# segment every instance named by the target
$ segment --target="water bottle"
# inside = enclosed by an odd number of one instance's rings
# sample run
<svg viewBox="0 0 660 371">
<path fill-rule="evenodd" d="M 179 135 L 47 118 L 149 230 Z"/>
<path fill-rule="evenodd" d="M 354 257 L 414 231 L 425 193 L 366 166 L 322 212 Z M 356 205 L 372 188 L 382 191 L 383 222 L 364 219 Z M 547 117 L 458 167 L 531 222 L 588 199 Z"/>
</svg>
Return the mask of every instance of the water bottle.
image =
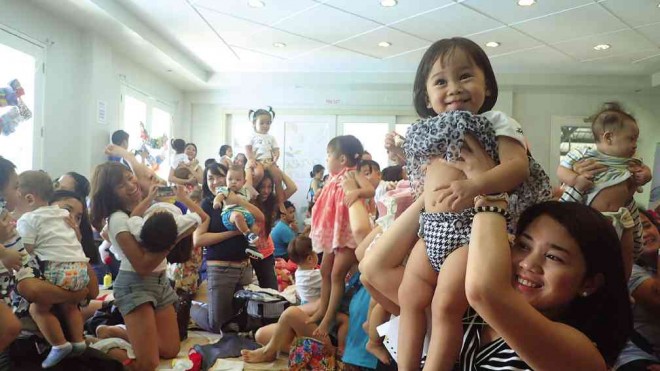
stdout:
<svg viewBox="0 0 660 371">
<path fill-rule="evenodd" d="M 189 359 L 176 359 L 172 361 L 172 366 L 174 371 L 185 371 L 190 370 L 193 366 L 193 362 Z"/>
<path fill-rule="evenodd" d="M 103 285 L 106 290 L 112 286 L 112 277 L 111 273 L 106 273 L 103 279 Z"/>
</svg>

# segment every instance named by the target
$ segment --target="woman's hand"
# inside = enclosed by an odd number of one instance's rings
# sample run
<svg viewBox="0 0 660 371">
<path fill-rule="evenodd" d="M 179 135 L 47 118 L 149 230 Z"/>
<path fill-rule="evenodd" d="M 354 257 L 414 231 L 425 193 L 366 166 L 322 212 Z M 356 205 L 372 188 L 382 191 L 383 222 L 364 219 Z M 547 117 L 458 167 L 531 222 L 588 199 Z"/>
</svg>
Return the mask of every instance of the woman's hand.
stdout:
<svg viewBox="0 0 660 371">
<path fill-rule="evenodd" d="M 469 179 L 461 180 L 453 181 L 449 184 L 438 187 L 434 190 L 437 196 L 434 204 L 445 202 L 450 206 L 451 211 L 457 212 L 472 206 L 473 201 L 475 196 L 479 195 L 479 191 L 474 181 Z"/>
<path fill-rule="evenodd" d="M 15 250 L 2 247 L 2 257 L 0 261 L 5 268 L 9 270 L 17 271 L 21 268 L 22 264 L 22 254 Z"/>
<path fill-rule="evenodd" d="M 600 163 L 593 159 L 584 159 L 576 162 L 573 166 L 573 171 L 580 175 L 584 175 L 588 179 L 593 179 L 594 176 L 607 170 L 607 166 Z"/>
<path fill-rule="evenodd" d="M 384 144 L 384 146 L 389 156 L 390 160 L 399 164 L 403 164 L 405 161 L 405 157 L 402 149 L 402 145 L 405 138 L 396 132 L 392 131 L 392 132 L 386 134 Z"/>
<path fill-rule="evenodd" d="M 153 185 L 150 185 L 149 191 L 146 198 L 149 202 L 153 202 L 157 197 L 158 195 L 158 191 L 159 185 L 155 184 L 151 184 Z"/>
<path fill-rule="evenodd" d="M 475 196 L 480 194 L 480 186 L 473 180 L 481 174 L 496 166 L 495 162 L 488 154 L 477 140 L 471 136 L 465 136 L 465 142 L 461 152 L 461 161 L 452 162 L 440 160 L 446 165 L 461 171 L 465 174 L 468 179 L 454 181 L 447 185 L 436 188 L 432 191 L 437 192 L 436 203 L 440 203 L 449 197 L 448 203 L 453 211 L 459 211 L 471 206 Z"/>
<path fill-rule="evenodd" d="M 7 211 L 4 215 L 0 221 L 0 243 L 7 241 L 13 237 L 16 233 L 16 227 L 13 218 Z"/>
<path fill-rule="evenodd" d="M 79 226 L 73 218 L 70 215 L 64 219 L 67 225 L 73 229 L 76 235 L 77 240 L 80 242 L 82 237 Z"/>
</svg>

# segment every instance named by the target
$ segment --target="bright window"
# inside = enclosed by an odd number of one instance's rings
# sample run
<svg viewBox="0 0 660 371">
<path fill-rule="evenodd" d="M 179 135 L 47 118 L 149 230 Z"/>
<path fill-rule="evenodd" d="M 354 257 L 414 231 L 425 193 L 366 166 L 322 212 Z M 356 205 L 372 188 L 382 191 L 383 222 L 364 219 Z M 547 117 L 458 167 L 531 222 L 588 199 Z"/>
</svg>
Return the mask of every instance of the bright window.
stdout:
<svg viewBox="0 0 660 371">
<path fill-rule="evenodd" d="M 6 45 L 0 44 L 0 60 L 2 60 L 2 68 L 0 68 L 0 86 L 5 88 L 12 79 L 18 79 L 25 92 L 22 100 L 32 112 L 34 118 L 35 86 L 35 59 L 31 56 L 23 53 Z M 21 122 L 16 126 L 15 131 L 7 136 L 0 134 L 0 154 L 14 163 L 17 167 L 17 172 L 33 169 L 35 165 L 33 155 L 33 140 L 34 136 L 33 123 L 34 119 L 33 118 Z M 13 107 L 6 106 L 0 108 L 0 116 L 9 112 Z"/>
<path fill-rule="evenodd" d="M 375 161 L 380 165 L 381 169 L 388 166 L 388 157 L 384 145 L 384 139 L 389 130 L 389 123 L 351 122 L 343 123 L 343 135 L 352 135 L 358 138 L 362 144 L 363 148 L 371 154 L 374 161 Z"/>
<path fill-rule="evenodd" d="M 123 112 L 123 125 L 124 129 L 129 135 L 129 150 L 131 152 L 143 149 L 143 139 L 141 133 L 140 123 L 143 123 L 146 130 L 151 139 L 159 139 L 166 135 L 166 142 L 160 142 L 161 148 L 154 148 L 148 143 L 146 148 L 149 152 L 149 156 L 142 159 L 139 155 L 137 160 L 143 160 L 144 163 L 156 170 L 157 174 L 163 179 L 167 179 L 169 175 L 170 150 L 169 143 L 172 131 L 172 114 L 164 109 L 154 106 L 157 104 L 156 100 L 131 90 L 123 96 L 124 109 Z"/>
<path fill-rule="evenodd" d="M 124 125 L 124 129 L 129 135 L 129 150 L 135 150 L 139 149 L 142 143 L 140 136 L 140 121 L 146 125 L 147 125 L 147 104 L 144 102 L 130 95 L 124 95 L 124 113 L 123 117 Z"/>
<path fill-rule="evenodd" d="M 152 113 L 151 124 L 149 134 L 151 138 L 159 138 L 165 136 L 169 139 L 171 136 L 172 116 L 170 113 L 158 108 L 153 108 Z M 167 179 L 169 175 L 170 152 L 169 143 L 158 150 L 150 150 L 151 155 L 155 157 L 158 156 L 163 160 L 157 170 L 158 175 L 163 179 Z"/>
</svg>

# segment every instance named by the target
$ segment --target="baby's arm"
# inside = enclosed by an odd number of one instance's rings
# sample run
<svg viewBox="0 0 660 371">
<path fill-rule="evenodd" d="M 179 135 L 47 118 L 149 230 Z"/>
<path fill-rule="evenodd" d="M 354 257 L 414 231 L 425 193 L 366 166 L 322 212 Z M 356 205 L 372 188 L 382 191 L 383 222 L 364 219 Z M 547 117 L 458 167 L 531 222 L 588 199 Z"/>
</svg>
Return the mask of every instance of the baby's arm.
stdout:
<svg viewBox="0 0 660 371">
<path fill-rule="evenodd" d="M 151 185 L 149 190 L 149 194 L 141 201 L 138 204 L 132 211 L 130 215 L 131 217 L 138 216 L 142 217 L 146 211 L 152 204 L 157 195 L 158 187 L 157 185 Z"/>
<path fill-rule="evenodd" d="M 272 154 L 273 158 L 273 160 L 272 158 L 273 163 L 277 163 L 278 160 L 280 156 L 280 149 L 279 147 L 277 148 L 273 148 Z"/>
<path fill-rule="evenodd" d="M 499 150 L 500 164 L 482 174 L 482 176 L 475 177 L 474 181 L 477 185 L 478 194 L 491 194 L 495 193 L 508 192 L 516 188 L 529 178 L 529 162 L 525 147 L 518 141 L 512 138 L 504 136 L 497 137 Z"/>
<path fill-rule="evenodd" d="M 213 201 L 213 208 L 216 209 L 221 209 L 222 207 L 222 205 L 226 197 L 223 193 L 218 192 Z"/>
</svg>

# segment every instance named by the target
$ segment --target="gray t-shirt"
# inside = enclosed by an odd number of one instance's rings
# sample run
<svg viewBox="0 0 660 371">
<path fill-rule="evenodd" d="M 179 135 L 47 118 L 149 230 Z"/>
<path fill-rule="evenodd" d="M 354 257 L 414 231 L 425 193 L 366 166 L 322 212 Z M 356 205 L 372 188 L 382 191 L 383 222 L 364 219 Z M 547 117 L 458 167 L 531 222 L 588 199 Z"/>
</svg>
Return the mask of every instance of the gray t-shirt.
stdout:
<svg viewBox="0 0 660 371">
<path fill-rule="evenodd" d="M 660 363 L 660 317 L 655 313 L 641 305 L 638 304 L 633 306 L 633 311 L 634 329 L 653 345 L 656 354 L 652 355 L 640 349 L 629 340 L 619 356 L 614 369 L 620 366 L 636 360 L 650 360 Z M 645 281 L 652 278 L 654 273 L 638 265 L 633 265 L 632 273 L 628 283 L 628 288 L 631 295 Z"/>
</svg>

